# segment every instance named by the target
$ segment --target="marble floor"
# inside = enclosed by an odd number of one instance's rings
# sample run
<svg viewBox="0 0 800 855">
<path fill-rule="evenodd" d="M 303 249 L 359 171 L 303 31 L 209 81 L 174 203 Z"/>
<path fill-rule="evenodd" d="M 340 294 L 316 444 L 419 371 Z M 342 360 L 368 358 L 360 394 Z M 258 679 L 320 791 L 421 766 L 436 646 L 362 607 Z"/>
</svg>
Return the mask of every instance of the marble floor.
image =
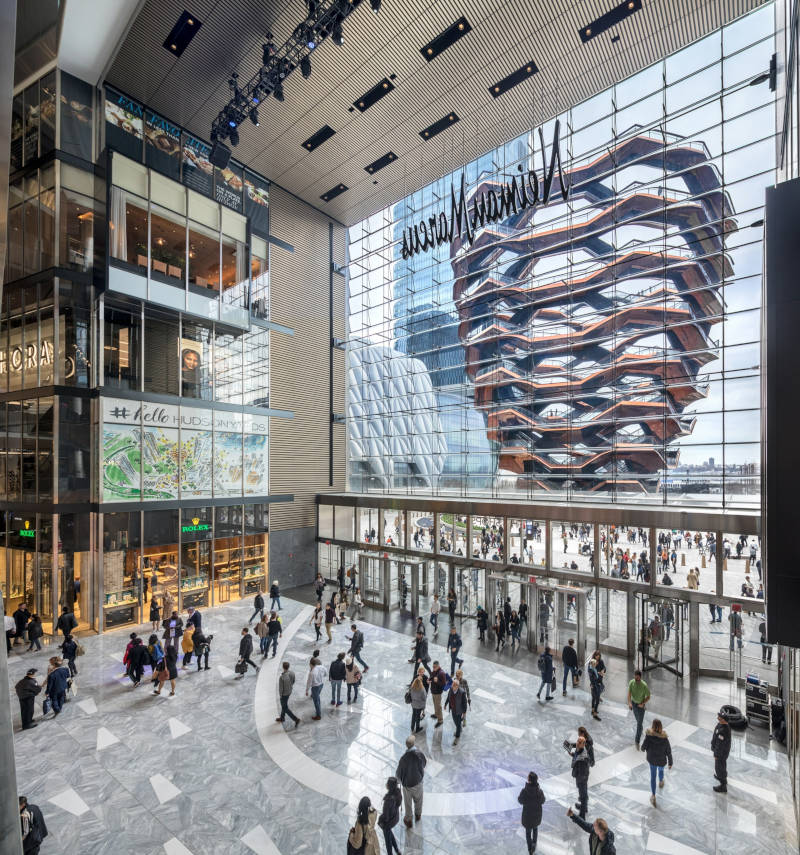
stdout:
<svg viewBox="0 0 800 855">
<path fill-rule="evenodd" d="M 181 671 L 175 698 L 152 696 L 146 683 L 133 690 L 121 663 L 129 629 L 83 640 L 87 653 L 78 660 L 78 695 L 55 721 L 50 713 L 35 730 L 16 733 L 18 790 L 43 810 L 51 834 L 41 853 L 168 855 L 341 853 L 358 799 L 366 794 L 378 803 L 386 777 L 394 773 L 409 728 L 410 710 L 402 700 L 409 676 L 410 633 L 364 623 L 364 658 L 370 666 L 357 703 L 332 708 L 328 689 L 323 692 L 323 721 L 312 723 L 313 706 L 303 693 L 308 660 L 315 645 L 309 605 L 283 598 L 284 635 L 276 658 L 238 681 L 233 673 L 240 629 L 253 610 L 248 602 L 205 611 L 204 628 L 214 634 L 209 672 Z M 612 660 L 601 723 L 590 720 L 588 695 L 582 687 L 549 703 L 536 700 L 536 677 L 488 655 L 464 654 L 473 703 L 460 744 L 454 747 L 452 721 L 434 731 L 430 710 L 418 743 L 428 757 L 423 820 L 411 830 L 395 829 L 403 853 L 525 852 L 517 795 L 528 770 L 537 770 L 547 799 L 538 850 L 545 855 L 587 852 L 587 838 L 564 815 L 575 794 L 562 741 L 586 723 L 595 739 L 597 760 L 590 779 L 590 815 L 605 817 L 615 833 L 618 853 L 684 855 L 765 851 L 778 855 L 797 852 L 786 756 L 758 725 L 734 736 L 728 796 L 713 794 L 713 762 L 708 747 L 718 705 L 731 701 L 743 706 L 739 692 L 726 682 L 702 680 L 690 689 L 663 675 L 654 676 L 648 720 L 659 714 L 671 738 L 675 763 L 654 809 L 649 803 L 649 772 L 643 756 L 633 748 L 634 719 L 622 702 L 628 675 Z M 289 660 L 298 678 L 290 706 L 304 720 L 297 730 L 276 723 L 278 664 Z M 13 683 L 33 664 L 45 671 L 48 648 L 39 653 L 13 653 L 8 666 Z M 334 643 L 321 646 L 325 665 L 347 645 L 343 626 L 334 628 Z M 445 660 L 444 648 L 432 643 L 431 654 Z"/>
</svg>

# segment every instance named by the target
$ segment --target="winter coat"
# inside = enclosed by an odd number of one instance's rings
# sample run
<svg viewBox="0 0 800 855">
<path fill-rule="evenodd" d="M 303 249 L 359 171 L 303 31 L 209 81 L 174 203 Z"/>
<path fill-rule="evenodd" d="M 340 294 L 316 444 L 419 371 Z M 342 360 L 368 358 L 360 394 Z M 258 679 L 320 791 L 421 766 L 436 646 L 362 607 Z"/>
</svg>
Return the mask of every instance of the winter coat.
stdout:
<svg viewBox="0 0 800 855">
<path fill-rule="evenodd" d="M 400 818 L 399 809 L 402 802 L 402 792 L 397 788 L 394 792 L 388 792 L 384 795 L 382 812 L 378 820 L 378 825 L 382 828 L 394 828 L 399 822 Z"/>
<path fill-rule="evenodd" d="M 170 623 L 172 619 L 171 616 L 166 618 L 162 622 L 162 626 L 164 630 L 162 637 L 165 641 L 170 639 Z M 175 637 L 178 638 L 182 636 L 183 632 L 183 620 L 178 616 L 175 620 Z"/>
<path fill-rule="evenodd" d="M 354 630 L 351 640 L 350 650 L 354 653 L 359 653 L 363 649 L 364 643 L 364 638 L 363 633 L 359 630 Z"/>
<path fill-rule="evenodd" d="M 254 609 L 263 610 L 264 606 L 264 599 L 260 592 L 254 597 Z"/>
<path fill-rule="evenodd" d="M 411 695 L 411 705 L 414 710 L 425 708 L 427 700 L 427 693 L 424 687 L 417 689 L 412 688 L 409 690 Z"/>
<path fill-rule="evenodd" d="M 572 775 L 578 782 L 583 781 L 588 781 L 589 777 L 590 760 L 589 755 L 585 747 L 584 748 L 575 750 L 572 755 L 571 769 Z"/>
<path fill-rule="evenodd" d="M 37 638 L 41 638 L 43 634 L 43 628 L 40 620 L 31 620 L 28 624 L 27 629 L 29 642 Z"/>
<path fill-rule="evenodd" d="M 346 667 L 343 660 L 338 658 L 332 662 L 329 669 L 329 679 L 332 681 L 338 681 L 346 679 Z"/>
<path fill-rule="evenodd" d="M 194 626 L 188 623 L 181 639 L 181 648 L 184 653 L 188 653 L 193 652 L 194 648 L 193 638 L 195 630 Z"/>
<path fill-rule="evenodd" d="M 193 626 L 195 632 L 201 630 L 202 618 L 201 613 L 196 609 L 192 614 L 187 620 L 187 632 L 189 626 Z"/>
<path fill-rule="evenodd" d="M 63 657 L 67 660 L 73 660 L 77 655 L 77 643 L 74 639 L 69 641 L 64 641 L 60 646 Z"/>
<path fill-rule="evenodd" d="M 589 852 L 593 855 L 616 855 L 616 849 L 614 843 L 614 835 L 612 830 L 608 830 L 605 841 L 600 843 L 599 839 L 594 831 L 593 824 L 583 819 L 576 814 L 571 815 L 572 821 L 589 834 Z"/>
<path fill-rule="evenodd" d="M 361 672 L 356 663 L 354 661 L 351 667 L 346 666 L 346 674 L 345 679 L 347 685 L 352 685 L 360 683 L 361 677 Z"/>
<path fill-rule="evenodd" d="M 374 808 L 370 808 L 369 812 L 368 823 L 366 826 L 356 822 L 354 828 L 348 835 L 348 841 L 355 849 L 359 849 L 363 845 L 363 855 L 381 855 L 379 839 L 375 830 L 375 826 L 377 818 L 377 812 Z"/>
<path fill-rule="evenodd" d="M 424 636 L 416 641 L 414 652 L 414 658 L 415 662 L 418 660 L 422 662 L 426 662 L 430 661 L 430 657 L 428 647 L 428 641 Z"/>
<path fill-rule="evenodd" d="M 445 706 L 449 708 L 453 714 L 466 714 L 467 710 L 467 700 L 466 693 L 459 688 L 458 692 L 452 689 L 449 692 L 445 704 Z"/>
<path fill-rule="evenodd" d="M 536 828 L 542 823 L 542 807 L 545 801 L 545 796 L 541 788 L 538 783 L 534 784 L 527 782 L 525 786 L 521 791 L 518 797 L 518 802 L 523 806 L 521 818 L 521 823 L 524 828 Z"/>
<path fill-rule="evenodd" d="M 257 623 L 254 629 L 256 635 L 260 638 L 264 638 L 268 636 L 268 627 L 269 621 L 265 619 Z"/>
<path fill-rule="evenodd" d="M 562 661 L 564 668 L 578 668 L 578 663 L 577 652 L 573 646 L 565 645 L 562 651 Z"/>
<path fill-rule="evenodd" d="M 46 687 L 46 694 L 51 698 L 55 697 L 66 692 L 67 688 L 67 682 L 70 676 L 69 669 L 63 665 L 56 668 L 48 675 Z"/>
<path fill-rule="evenodd" d="M 251 633 L 247 633 L 241 637 L 239 648 L 239 657 L 242 659 L 249 659 L 253 651 L 253 641 Z"/>
<path fill-rule="evenodd" d="M 540 672 L 541 676 L 544 681 L 551 681 L 554 673 L 554 669 L 552 655 L 549 653 L 545 652 L 540 655 Z"/>
<path fill-rule="evenodd" d="M 70 634 L 72 630 L 78 626 L 78 624 L 72 612 L 66 612 L 61 615 L 58 620 L 56 625 L 56 629 L 61 631 L 65 635 Z"/>
<path fill-rule="evenodd" d="M 730 753 L 731 743 L 731 729 L 729 723 L 718 723 L 716 726 L 712 736 L 711 748 L 714 756 L 722 759 L 726 759 Z"/>
<path fill-rule="evenodd" d="M 460 636 L 457 632 L 455 633 L 450 633 L 448 637 L 447 643 L 448 653 L 452 654 L 454 652 L 457 654 L 461 647 L 463 643 Z"/>
<path fill-rule="evenodd" d="M 411 747 L 402 755 L 396 769 L 395 776 L 404 787 L 410 788 L 415 786 L 422 782 L 424 778 L 424 771 L 427 761 L 425 756 L 420 750 L 415 747 Z"/>
<path fill-rule="evenodd" d="M 277 584 L 273 583 L 270 588 L 270 599 L 277 599 L 280 595 L 279 587 Z"/>
<path fill-rule="evenodd" d="M 430 685 L 430 690 L 433 695 L 437 694 L 441 695 L 447 680 L 446 672 L 441 667 L 437 670 L 433 671 L 429 679 Z"/>
<path fill-rule="evenodd" d="M 30 616 L 30 612 L 21 605 L 14 612 L 12 616 L 16 625 L 16 635 L 20 637 L 24 634 L 25 628 Z"/>
<path fill-rule="evenodd" d="M 673 762 L 671 748 L 666 732 L 656 733 L 651 729 L 647 729 L 644 739 L 641 746 L 641 750 L 645 751 L 648 763 L 657 767 L 672 766 Z"/>
<path fill-rule="evenodd" d="M 32 676 L 25 676 L 15 684 L 15 690 L 17 695 L 20 700 L 32 699 L 41 692 L 42 688 Z"/>
</svg>

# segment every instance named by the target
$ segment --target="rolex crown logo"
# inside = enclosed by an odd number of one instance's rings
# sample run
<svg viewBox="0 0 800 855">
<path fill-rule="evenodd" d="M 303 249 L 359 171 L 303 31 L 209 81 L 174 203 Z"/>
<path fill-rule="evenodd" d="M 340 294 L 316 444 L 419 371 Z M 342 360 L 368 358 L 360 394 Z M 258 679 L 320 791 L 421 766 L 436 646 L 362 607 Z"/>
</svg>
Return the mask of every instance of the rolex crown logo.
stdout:
<svg viewBox="0 0 800 855">
<path fill-rule="evenodd" d="M 193 519 L 192 517 L 192 523 L 195 527 L 196 526 L 199 524 L 199 519 L 198 517 L 194 517 Z"/>
<path fill-rule="evenodd" d="M 27 519 L 24 524 L 25 525 L 25 529 L 28 530 L 30 527 L 30 523 Z"/>
</svg>

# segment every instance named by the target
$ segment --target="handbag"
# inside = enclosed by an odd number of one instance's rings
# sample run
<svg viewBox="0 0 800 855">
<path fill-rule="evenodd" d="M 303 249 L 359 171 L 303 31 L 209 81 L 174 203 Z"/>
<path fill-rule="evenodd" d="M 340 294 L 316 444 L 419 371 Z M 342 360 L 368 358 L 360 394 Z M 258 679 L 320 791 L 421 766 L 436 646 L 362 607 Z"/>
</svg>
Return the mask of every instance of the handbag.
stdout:
<svg viewBox="0 0 800 855">
<path fill-rule="evenodd" d="M 555 675 L 556 674 L 554 674 L 551 681 L 551 691 L 555 691 L 557 687 L 557 679 Z"/>
<path fill-rule="evenodd" d="M 237 662 L 234 669 L 236 674 L 244 674 L 247 672 L 248 666 L 246 662 Z"/>
<path fill-rule="evenodd" d="M 406 704 L 410 704 L 412 702 L 412 698 L 410 690 L 407 690 L 405 694 L 404 699 Z"/>
<path fill-rule="evenodd" d="M 76 655 L 79 656 L 83 656 L 85 653 L 85 649 L 79 642 L 76 647 Z"/>
<path fill-rule="evenodd" d="M 47 696 L 43 699 L 42 710 L 42 714 L 46 716 L 49 711 L 51 706 L 50 700 Z"/>
</svg>

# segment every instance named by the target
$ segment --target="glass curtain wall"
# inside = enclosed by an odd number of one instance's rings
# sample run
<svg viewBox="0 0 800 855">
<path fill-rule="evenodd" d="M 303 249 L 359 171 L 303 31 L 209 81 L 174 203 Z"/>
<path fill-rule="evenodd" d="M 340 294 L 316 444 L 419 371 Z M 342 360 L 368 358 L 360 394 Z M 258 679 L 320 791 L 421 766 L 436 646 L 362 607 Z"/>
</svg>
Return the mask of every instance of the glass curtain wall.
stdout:
<svg viewBox="0 0 800 855">
<path fill-rule="evenodd" d="M 495 225 L 476 224 L 474 242 L 460 239 L 403 259 L 403 235 L 449 208 L 451 183 L 459 191 L 462 170 L 448 175 L 350 229 L 348 454 L 350 490 L 464 495 L 487 494 L 542 501 L 633 502 L 757 509 L 760 503 L 759 360 L 764 188 L 775 181 L 775 102 L 766 82 L 750 85 L 768 66 L 774 50 L 774 10 L 769 4 L 545 123 L 542 130 L 548 160 L 558 120 L 563 177 L 572 189 L 564 202 L 556 174 L 550 205 L 511 213 Z M 535 129 L 470 163 L 463 169 L 468 207 L 532 168 L 542 180 L 540 134 Z"/>
</svg>

